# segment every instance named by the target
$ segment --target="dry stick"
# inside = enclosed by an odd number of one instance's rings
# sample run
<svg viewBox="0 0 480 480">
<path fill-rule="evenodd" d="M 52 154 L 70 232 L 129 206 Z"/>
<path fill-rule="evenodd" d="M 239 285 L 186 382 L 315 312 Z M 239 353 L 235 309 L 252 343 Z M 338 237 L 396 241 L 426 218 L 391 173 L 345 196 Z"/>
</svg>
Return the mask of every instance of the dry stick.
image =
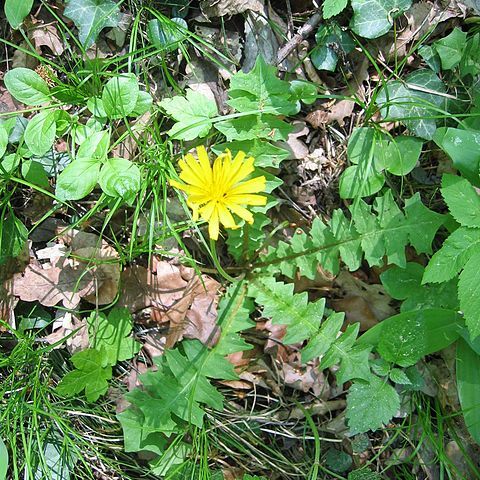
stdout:
<svg viewBox="0 0 480 480">
<path fill-rule="evenodd" d="M 322 17 L 319 11 L 311 17 L 308 20 L 299 30 L 287 43 L 280 48 L 277 55 L 276 64 L 279 64 L 289 56 L 292 52 L 302 41 L 308 37 L 320 22 Z"/>
</svg>

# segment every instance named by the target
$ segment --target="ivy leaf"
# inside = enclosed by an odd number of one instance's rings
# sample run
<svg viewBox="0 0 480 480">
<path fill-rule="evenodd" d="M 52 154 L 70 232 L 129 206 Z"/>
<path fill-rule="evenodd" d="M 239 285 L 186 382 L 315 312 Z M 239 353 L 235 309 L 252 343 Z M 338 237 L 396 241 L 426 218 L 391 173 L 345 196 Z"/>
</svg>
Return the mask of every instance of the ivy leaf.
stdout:
<svg viewBox="0 0 480 480">
<path fill-rule="evenodd" d="M 120 361 L 126 360 L 132 358 L 140 349 L 141 345 L 130 336 L 132 329 L 132 318 L 128 309 L 115 307 L 110 312 L 107 317 L 103 312 L 93 312 L 87 320 L 90 342 L 91 347 L 102 352 L 103 366 L 111 366 L 115 365 Z"/>
<path fill-rule="evenodd" d="M 312 62 L 317 69 L 334 72 L 336 68 L 338 60 L 339 52 L 346 54 L 350 53 L 354 48 L 354 43 L 350 35 L 341 29 L 339 25 L 335 23 L 322 25 L 315 34 L 316 45 L 311 53 L 311 58 Z"/>
<path fill-rule="evenodd" d="M 440 58 L 443 70 L 451 70 L 459 64 L 464 53 L 467 41 L 467 34 L 457 27 L 449 34 L 449 35 L 435 42 L 434 46 Z"/>
<path fill-rule="evenodd" d="M 119 8 L 118 4 L 111 0 L 67 0 L 66 6 L 64 11 L 64 15 L 75 23 L 79 31 L 79 40 L 87 50 L 95 41 L 101 30 L 106 27 L 116 27 L 119 22 Z"/>
<path fill-rule="evenodd" d="M 382 117 L 401 121 L 417 136 L 429 140 L 433 139 L 436 129 L 436 121 L 434 117 L 438 114 L 437 110 L 445 107 L 445 98 L 438 94 L 446 93 L 445 86 L 432 70 L 422 69 L 409 74 L 406 78 L 406 83 L 399 81 L 389 81 L 379 92 L 376 102 L 379 106 Z"/>
<path fill-rule="evenodd" d="M 188 26 L 186 22 L 183 18 L 174 18 L 170 19 L 162 16 L 161 17 L 150 20 L 147 27 L 149 40 L 160 50 L 170 51 L 175 50 L 181 41 L 186 38 L 186 32 L 188 32 Z"/>
<path fill-rule="evenodd" d="M 85 390 L 86 399 L 90 402 L 94 402 L 108 390 L 108 381 L 112 376 L 112 370 L 110 366 L 104 366 L 105 362 L 103 353 L 93 349 L 87 349 L 73 355 L 71 359 L 76 369 L 66 374 L 58 385 L 56 389 L 60 395 L 70 397 Z"/>
<path fill-rule="evenodd" d="M 323 3 L 323 18 L 326 19 L 330 18 L 333 16 L 337 15 L 343 11 L 347 7 L 348 0 L 325 0 Z"/>
<path fill-rule="evenodd" d="M 160 102 L 160 106 L 165 109 L 168 115 L 174 118 L 177 123 L 170 129 L 168 133 L 173 138 L 185 140 L 192 140 L 205 137 L 209 132 L 212 126 L 212 118 L 218 115 L 218 110 L 215 101 L 210 99 L 198 92 L 188 89 L 186 93 L 186 97 L 176 96 L 170 99 L 165 99 Z"/>
<path fill-rule="evenodd" d="M 480 252 L 475 252 L 467 262 L 459 278 L 458 289 L 458 294 L 460 302 L 460 309 L 464 312 L 465 321 L 472 339 L 475 339 L 480 333 L 480 318 L 478 313 L 480 308 L 480 283 L 478 280 L 478 274 L 480 270 Z"/>
<path fill-rule="evenodd" d="M 351 434 L 368 432 L 370 430 L 374 431 L 390 421 L 400 407 L 400 400 L 398 395 L 394 388 L 384 380 L 372 375 L 368 383 L 361 383 L 355 382 L 350 388 L 347 397 L 347 404 L 346 415 Z"/>
<path fill-rule="evenodd" d="M 351 23 L 352 30 L 357 34 L 365 38 L 371 39 L 376 38 L 388 32 L 393 24 L 394 19 L 410 8 L 412 0 L 351 0 L 351 4 L 354 14 Z"/>
<path fill-rule="evenodd" d="M 476 192 L 473 186 L 465 179 L 461 177 L 449 174 L 444 174 L 442 178 L 442 186 L 441 191 L 452 215 L 461 225 L 468 227 L 480 227 L 480 217 L 478 213 L 480 210 L 480 197 Z"/>
</svg>

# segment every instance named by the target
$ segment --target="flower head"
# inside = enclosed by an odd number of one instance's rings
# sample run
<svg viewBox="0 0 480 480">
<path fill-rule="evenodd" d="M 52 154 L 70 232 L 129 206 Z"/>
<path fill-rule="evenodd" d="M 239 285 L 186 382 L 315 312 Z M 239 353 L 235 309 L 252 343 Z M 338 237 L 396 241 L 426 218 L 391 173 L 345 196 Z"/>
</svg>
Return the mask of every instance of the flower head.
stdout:
<svg viewBox="0 0 480 480">
<path fill-rule="evenodd" d="M 238 228 L 232 213 L 243 219 L 249 223 L 253 223 L 253 215 L 244 207 L 265 205 L 267 200 L 265 196 L 256 194 L 265 190 L 266 180 L 264 175 L 247 180 L 244 179 L 254 171 L 254 161 L 252 157 L 246 158 L 246 154 L 240 151 L 232 160 L 231 152 L 227 150 L 216 158 L 212 167 L 205 147 L 199 146 L 197 150 L 198 159 L 189 153 L 179 161 L 181 172 L 179 176 L 183 183 L 174 180 L 170 180 L 171 185 L 187 193 L 187 205 L 192 209 L 194 221 L 200 217 L 208 222 L 210 239 L 218 240 L 219 229 L 220 223 L 226 228 Z"/>
</svg>

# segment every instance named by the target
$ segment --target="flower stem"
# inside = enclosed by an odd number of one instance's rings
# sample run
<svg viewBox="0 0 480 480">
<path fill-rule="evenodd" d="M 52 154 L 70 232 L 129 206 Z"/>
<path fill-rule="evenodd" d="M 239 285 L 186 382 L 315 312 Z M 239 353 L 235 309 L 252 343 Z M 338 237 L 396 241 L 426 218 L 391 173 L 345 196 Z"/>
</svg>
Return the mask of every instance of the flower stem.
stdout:
<svg viewBox="0 0 480 480">
<path fill-rule="evenodd" d="M 237 282 L 235 281 L 237 280 L 232 277 L 224 270 L 219 261 L 217 253 L 217 248 L 216 241 L 212 239 L 210 239 L 210 245 L 211 253 L 214 264 L 217 269 L 219 274 L 228 281 L 233 282 Z"/>
</svg>

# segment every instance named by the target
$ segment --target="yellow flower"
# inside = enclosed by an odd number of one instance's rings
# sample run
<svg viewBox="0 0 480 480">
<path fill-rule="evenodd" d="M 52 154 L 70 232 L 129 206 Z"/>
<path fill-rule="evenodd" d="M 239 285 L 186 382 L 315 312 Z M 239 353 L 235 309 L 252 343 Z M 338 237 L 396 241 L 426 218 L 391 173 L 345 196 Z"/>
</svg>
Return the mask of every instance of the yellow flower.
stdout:
<svg viewBox="0 0 480 480">
<path fill-rule="evenodd" d="M 212 167 L 205 147 L 199 146 L 197 150 L 198 161 L 193 155 L 188 154 L 178 162 L 181 169 L 180 178 L 184 183 L 173 180 L 169 180 L 171 185 L 186 192 L 188 205 L 192 210 L 195 222 L 200 217 L 208 222 L 210 239 L 218 240 L 219 229 L 220 223 L 226 228 L 238 228 L 232 213 L 243 219 L 249 223 L 253 223 L 253 215 L 244 207 L 265 205 L 267 200 L 265 196 L 255 194 L 265 190 L 266 180 L 264 176 L 259 176 L 245 181 L 244 179 L 254 171 L 254 161 L 252 157 L 246 158 L 246 153 L 239 151 L 233 160 L 229 150 L 217 157 L 214 162 Z"/>
</svg>

